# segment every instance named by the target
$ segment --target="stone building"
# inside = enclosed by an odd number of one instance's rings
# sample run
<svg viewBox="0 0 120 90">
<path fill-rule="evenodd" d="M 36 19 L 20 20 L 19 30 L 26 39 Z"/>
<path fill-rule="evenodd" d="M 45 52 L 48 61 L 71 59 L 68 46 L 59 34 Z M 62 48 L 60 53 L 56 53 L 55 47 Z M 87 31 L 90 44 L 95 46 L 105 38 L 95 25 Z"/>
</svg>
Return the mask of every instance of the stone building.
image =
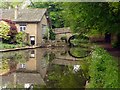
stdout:
<svg viewBox="0 0 120 90">
<path fill-rule="evenodd" d="M 27 40 L 31 45 L 40 46 L 42 42 L 42 40 L 47 31 L 50 26 L 50 20 L 48 16 L 47 9 L 20 9 L 16 8 L 14 9 L 1 9 L 2 13 L 2 19 L 6 19 L 11 20 L 15 22 L 18 30 L 18 32 L 22 31 L 28 34 L 27 39 Z"/>
</svg>

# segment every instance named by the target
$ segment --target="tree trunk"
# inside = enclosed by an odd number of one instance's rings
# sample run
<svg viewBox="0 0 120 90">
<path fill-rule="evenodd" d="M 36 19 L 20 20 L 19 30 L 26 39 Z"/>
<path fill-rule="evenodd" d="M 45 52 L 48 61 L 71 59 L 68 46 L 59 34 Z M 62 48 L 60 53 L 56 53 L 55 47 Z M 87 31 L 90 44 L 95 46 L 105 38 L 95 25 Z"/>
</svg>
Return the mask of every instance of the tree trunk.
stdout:
<svg viewBox="0 0 120 90">
<path fill-rule="evenodd" d="M 105 42 L 107 43 L 111 43 L 111 33 L 105 33 Z"/>
</svg>

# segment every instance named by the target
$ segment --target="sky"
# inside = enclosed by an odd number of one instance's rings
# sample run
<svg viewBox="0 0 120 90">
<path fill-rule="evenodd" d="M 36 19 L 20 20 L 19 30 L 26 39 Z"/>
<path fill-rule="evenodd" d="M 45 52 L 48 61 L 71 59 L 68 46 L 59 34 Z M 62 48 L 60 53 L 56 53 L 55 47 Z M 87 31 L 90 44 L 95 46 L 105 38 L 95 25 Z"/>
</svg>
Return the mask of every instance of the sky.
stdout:
<svg viewBox="0 0 120 90">
<path fill-rule="evenodd" d="M 0 0 L 0 2 L 20 2 L 27 1 L 30 2 L 28 1 L 37 2 L 119 2 L 120 0 Z"/>
</svg>

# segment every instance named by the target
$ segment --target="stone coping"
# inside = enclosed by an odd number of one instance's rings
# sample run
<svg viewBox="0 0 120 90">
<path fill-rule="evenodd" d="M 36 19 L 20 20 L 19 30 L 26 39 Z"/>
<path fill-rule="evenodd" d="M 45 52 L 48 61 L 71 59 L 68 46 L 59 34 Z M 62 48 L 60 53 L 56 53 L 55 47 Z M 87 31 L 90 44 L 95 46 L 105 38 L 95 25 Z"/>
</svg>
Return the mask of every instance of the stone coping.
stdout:
<svg viewBox="0 0 120 90">
<path fill-rule="evenodd" d="M 23 50 L 30 49 L 34 49 L 39 47 L 41 46 L 25 46 L 27 47 L 22 47 L 18 48 L 8 49 L 0 50 L 0 52 L 7 52 L 12 51 Z"/>
<path fill-rule="evenodd" d="M 57 47 L 64 47 L 65 45 L 60 46 L 56 45 L 58 46 L 47 45 L 45 46 L 29 46 L 17 48 L 10 49 L 6 49 L 0 50 L 0 52 L 6 52 L 13 51 L 22 50 L 31 49 L 40 48 L 44 48 Z"/>
</svg>

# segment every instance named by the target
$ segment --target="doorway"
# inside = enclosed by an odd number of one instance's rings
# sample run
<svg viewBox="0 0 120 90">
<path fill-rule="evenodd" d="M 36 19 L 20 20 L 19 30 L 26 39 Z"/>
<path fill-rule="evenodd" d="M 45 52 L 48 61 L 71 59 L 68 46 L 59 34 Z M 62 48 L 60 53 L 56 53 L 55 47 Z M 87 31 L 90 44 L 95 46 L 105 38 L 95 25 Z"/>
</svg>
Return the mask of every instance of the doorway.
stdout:
<svg viewBox="0 0 120 90">
<path fill-rule="evenodd" d="M 30 36 L 30 43 L 31 45 L 35 45 L 35 36 Z"/>
</svg>

